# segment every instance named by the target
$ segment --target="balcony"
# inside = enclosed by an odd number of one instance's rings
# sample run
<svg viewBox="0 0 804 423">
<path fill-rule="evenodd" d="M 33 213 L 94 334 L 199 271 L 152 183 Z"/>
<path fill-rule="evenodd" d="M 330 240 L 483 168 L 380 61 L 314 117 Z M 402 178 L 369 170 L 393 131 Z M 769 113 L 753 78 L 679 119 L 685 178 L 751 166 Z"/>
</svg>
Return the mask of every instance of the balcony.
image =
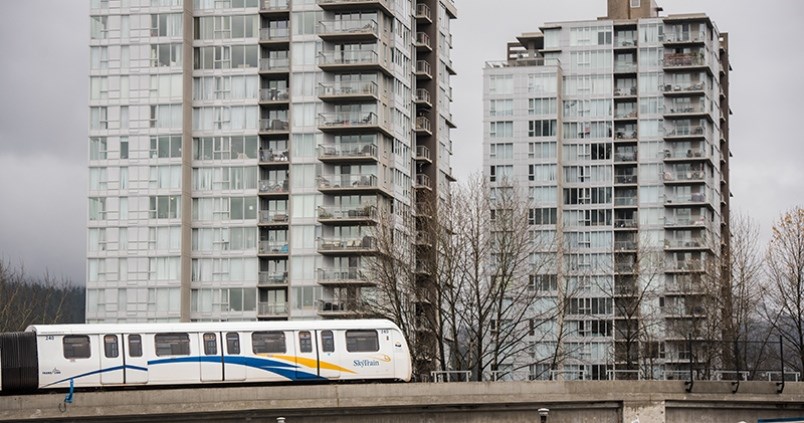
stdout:
<svg viewBox="0 0 804 423">
<path fill-rule="evenodd" d="M 665 198 L 665 206 L 686 206 L 703 205 L 707 204 L 706 195 L 703 193 L 694 193 L 690 194 L 668 195 Z"/>
<path fill-rule="evenodd" d="M 260 90 L 260 103 L 277 104 L 284 104 L 288 103 L 289 99 L 289 93 L 287 89 L 269 88 L 264 88 Z"/>
<path fill-rule="evenodd" d="M 416 32 L 416 38 L 414 44 L 417 50 L 426 51 L 432 51 L 432 48 L 429 36 L 426 32 Z"/>
<path fill-rule="evenodd" d="M 425 116 L 417 116 L 415 120 L 415 132 L 430 135 L 432 135 L 431 127 L 431 123 L 429 119 Z"/>
<path fill-rule="evenodd" d="M 339 83 L 320 83 L 318 89 L 318 95 L 320 99 L 333 103 L 376 100 L 379 100 L 379 88 L 377 83 L 373 81 L 367 81 L 363 82 L 359 81 L 346 82 L 344 81 Z"/>
<path fill-rule="evenodd" d="M 667 250 L 696 250 L 708 248 L 706 246 L 705 238 L 700 238 L 677 239 L 666 239 L 664 243 Z"/>
<path fill-rule="evenodd" d="M 260 119 L 260 133 L 267 134 L 289 134 L 289 123 L 287 120 L 278 118 L 271 118 L 267 119 Z"/>
<path fill-rule="evenodd" d="M 665 69 L 688 69 L 704 67 L 708 66 L 705 56 L 703 52 L 693 52 L 689 53 L 680 53 L 666 54 L 663 61 Z"/>
<path fill-rule="evenodd" d="M 613 47 L 616 49 L 632 49 L 638 47 L 638 42 L 636 38 L 630 37 L 615 37 Z"/>
<path fill-rule="evenodd" d="M 687 183 L 692 182 L 705 183 L 706 172 L 702 170 L 695 170 L 681 171 L 665 170 L 662 175 L 662 178 L 665 183 Z"/>
<path fill-rule="evenodd" d="M 373 284 L 361 268 L 355 267 L 347 267 L 343 268 L 329 268 L 325 269 L 319 268 L 317 274 L 317 283 L 324 286 L 372 286 Z"/>
<path fill-rule="evenodd" d="M 263 0 L 260 5 L 260 13 L 264 15 L 270 16 L 275 15 L 287 15 L 290 11 L 290 0 Z"/>
<path fill-rule="evenodd" d="M 415 13 L 415 17 L 418 23 L 432 23 L 431 10 L 426 4 L 416 4 Z"/>
<path fill-rule="evenodd" d="M 637 111 L 635 110 L 615 110 L 614 119 L 615 120 L 636 120 L 637 118 Z"/>
<path fill-rule="evenodd" d="M 357 206 L 318 206 L 318 222 L 325 224 L 329 224 L 348 223 L 357 224 L 376 223 L 377 217 L 377 208 L 373 205 L 361 205 Z"/>
<path fill-rule="evenodd" d="M 270 196 L 272 195 L 287 196 L 289 192 L 289 182 L 288 178 L 283 180 L 261 180 L 259 184 L 259 194 L 262 196 Z"/>
<path fill-rule="evenodd" d="M 697 95 L 701 95 L 705 94 L 706 86 L 704 82 L 694 82 L 696 83 L 691 83 L 665 84 L 663 88 L 665 96 L 680 96 Z"/>
<path fill-rule="evenodd" d="M 288 44 L 290 37 L 290 33 L 289 28 L 286 27 L 282 28 L 260 28 L 260 37 L 259 42 L 262 44 Z"/>
<path fill-rule="evenodd" d="M 428 175 L 424 174 L 416 174 L 414 185 L 414 189 L 425 189 L 432 190 L 431 180 Z"/>
<path fill-rule="evenodd" d="M 335 72 L 346 71 L 374 71 L 379 70 L 384 72 L 390 74 L 387 61 L 383 60 L 376 50 L 348 50 L 346 51 L 324 51 L 319 53 L 318 60 L 318 65 L 322 70 Z"/>
<path fill-rule="evenodd" d="M 390 0 L 317 0 L 317 4 L 321 9 L 335 11 L 345 11 L 350 10 L 359 11 L 363 11 L 367 9 L 374 9 L 379 8 L 387 15 L 394 15 Z"/>
<path fill-rule="evenodd" d="M 416 65 L 415 74 L 417 78 L 424 79 L 432 79 L 431 67 L 430 63 L 424 60 L 417 60 Z"/>
<path fill-rule="evenodd" d="M 669 260 L 666 270 L 668 272 L 704 272 L 706 269 L 705 262 L 698 260 Z"/>
<path fill-rule="evenodd" d="M 418 105 L 422 105 L 428 107 L 432 107 L 430 92 L 426 89 L 422 88 L 417 88 L 415 94 L 414 98 L 414 102 Z"/>
<path fill-rule="evenodd" d="M 274 58 L 266 58 L 260 59 L 260 67 L 259 72 L 265 74 L 278 74 L 288 73 L 290 68 L 290 61 L 288 57 L 276 57 Z"/>
<path fill-rule="evenodd" d="M 340 317 L 353 315 L 357 314 L 366 307 L 362 302 L 355 300 L 319 300 L 318 312 L 319 316 L 326 317 Z"/>
<path fill-rule="evenodd" d="M 694 138 L 705 138 L 705 126 L 678 126 L 676 127 L 672 127 L 666 131 L 665 136 L 666 139 L 671 139 L 675 138 L 679 139 Z"/>
<path fill-rule="evenodd" d="M 318 240 L 318 253 L 325 255 L 340 255 L 363 254 L 371 254 L 377 252 L 377 246 L 374 238 L 369 236 L 364 236 L 353 238 L 322 238 Z"/>
<path fill-rule="evenodd" d="M 267 210 L 261 210 L 259 216 L 259 225 L 280 226 L 287 226 L 289 221 L 287 211 Z"/>
<path fill-rule="evenodd" d="M 636 207 L 638 204 L 638 200 L 636 196 L 630 196 L 626 197 L 614 197 L 614 207 Z"/>
<path fill-rule="evenodd" d="M 682 217 L 678 216 L 676 217 L 666 217 L 665 220 L 664 225 L 666 229 L 709 229 L 708 219 L 702 216 Z"/>
<path fill-rule="evenodd" d="M 259 163 L 263 165 L 279 164 L 283 165 L 287 165 L 289 161 L 289 154 L 288 150 L 275 151 L 270 148 L 267 152 L 261 149 L 259 156 Z"/>
<path fill-rule="evenodd" d="M 622 62 L 615 61 L 614 68 L 614 74 L 631 74 L 637 72 L 637 66 L 636 62 L 620 61 Z"/>
<path fill-rule="evenodd" d="M 259 243 L 258 254 L 261 256 L 287 256 L 289 252 L 289 245 L 287 241 L 260 241 Z"/>
<path fill-rule="evenodd" d="M 318 178 L 318 187 L 320 192 L 333 194 L 354 192 L 359 193 L 367 191 L 373 191 L 378 189 L 378 180 L 376 176 L 372 174 L 343 174 L 339 175 L 323 175 Z"/>
<path fill-rule="evenodd" d="M 664 44 L 702 44 L 706 43 L 707 39 L 706 31 L 672 31 L 663 34 L 662 40 Z"/>
<path fill-rule="evenodd" d="M 336 162 L 340 163 L 347 162 L 374 162 L 378 161 L 377 146 L 373 144 L 351 143 L 352 144 L 334 145 L 323 145 L 319 147 L 319 152 L 318 157 L 321 162 Z"/>
<path fill-rule="evenodd" d="M 620 129 L 615 129 L 615 140 L 622 140 L 633 141 L 637 139 L 638 135 L 636 130 Z"/>
<path fill-rule="evenodd" d="M 319 37 L 327 41 L 354 40 L 376 40 L 379 36 L 379 27 L 377 22 L 372 19 L 358 19 L 356 20 L 332 20 L 320 21 L 318 25 L 318 33 Z"/>
<path fill-rule="evenodd" d="M 638 221 L 635 217 L 631 219 L 614 219 L 614 229 L 638 229 Z"/>
<path fill-rule="evenodd" d="M 288 302 L 258 302 L 258 317 L 287 317 L 288 313 Z"/>
<path fill-rule="evenodd" d="M 322 132 L 333 133 L 341 133 L 370 132 L 381 131 L 389 136 L 393 136 L 388 128 L 385 127 L 375 112 L 336 112 L 334 113 L 325 113 L 319 114 L 318 123 L 318 127 Z"/>
<path fill-rule="evenodd" d="M 638 179 L 637 175 L 633 174 L 634 175 L 615 175 L 615 177 L 614 181 L 615 185 L 635 185 L 638 183 Z"/>
<path fill-rule="evenodd" d="M 700 115 L 709 115 L 709 111 L 700 103 L 690 103 L 686 104 L 672 104 L 667 108 L 665 109 L 664 116 L 667 118 L 684 118 L 697 117 Z"/>
<path fill-rule="evenodd" d="M 430 155 L 430 151 L 428 147 L 419 145 L 421 146 L 416 146 L 414 160 L 423 162 L 432 163 L 432 160 Z"/>
<path fill-rule="evenodd" d="M 260 271 L 258 275 L 258 287 L 280 287 L 287 286 L 288 282 L 288 275 L 286 271 Z"/>
<path fill-rule="evenodd" d="M 637 152 L 635 151 L 630 152 L 626 151 L 627 152 L 616 152 L 614 156 L 614 163 L 628 163 L 637 161 Z"/>
<path fill-rule="evenodd" d="M 615 88 L 614 93 L 614 97 L 633 97 L 637 95 L 638 91 L 636 85 L 634 85 L 629 88 L 627 87 Z"/>
<path fill-rule="evenodd" d="M 637 250 L 638 246 L 637 242 L 632 240 L 623 240 L 621 241 L 614 241 L 614 247 L 615 251 L 633 251 Z"/>
</svg>

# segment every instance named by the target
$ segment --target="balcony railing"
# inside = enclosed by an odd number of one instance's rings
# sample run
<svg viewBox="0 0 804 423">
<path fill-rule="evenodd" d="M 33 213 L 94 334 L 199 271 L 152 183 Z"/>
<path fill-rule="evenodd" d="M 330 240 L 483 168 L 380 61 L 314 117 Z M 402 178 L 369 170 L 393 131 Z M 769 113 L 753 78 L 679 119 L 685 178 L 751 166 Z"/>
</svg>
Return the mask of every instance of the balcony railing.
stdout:
<svg viewBox="0 0 804 423">
<path fill-rule="evenodd" d="M 706 86 L 704 82 L 695 82 L 697 83 L 669 84 L 665 84 L 663 88 L 664 92 L 676 92 L 699 91 L 704 91 Z"/>
<path fill-rule="evenodd" d="M 636 206 L 638 202 L 636 196 L 631 196 L 633 197 L 615 197 L 614 200 L 614 205 L 617 206 Z"/>
<path fill-rule="evenodd" d="M 343 81 L 339 83 L 319 84 L 319 96 L 324 97 L 347 96 L 377 96 L 379 91 L 377 82 L 371 81 L 353 81 L 349 82 Z"/>
<path fill-rule="evenodd" d="M 269 72 L 289 72 L 290 63 L 289 58 L 285 57 L 278 57 L 276 58 L 264 58 L 260 60 L 260 71 Z"/>
<path fill-rule="evenodd" d="M 422 160 L 429 161 L 431 160 L 429 147 L 424 146 L 417 146 L 415 152 L 415 159 L 418 160 Z"/>
<path fill-rule="evenodd" d="M 429 49 L 431 48 L 431 45 L 429 35 L 423 32 L 417 32 L 416 34 L 416 38 L 415 43 L 417 47 L 423 47 Z"/>
<path fill-rule="evenodd" d="M 288 41 L 290 33 L 289 28 L 285 27 L 286 28 L 264 28 L 260 29 L 260 41 Z"/>
<path fill-rule="evenodd" d="M 636 139 L 638 135 L 636 130 L 622 130 L 618 129 L 616 130 L 615 131 L 615 139 Z"/>
<path fill-rule="evenodd" d="M 378 25 L 376 21 L 372 19 L 360 19 L 356 20 L 332 20 L 320 21 L 318 27 L 318 33 L 323 36 L 328 35 L 349 35 L 372 34 L 377 36 L 379 32 Z"/>
<path fill-rule="evenodd" d="M 355 251 L 372 250 L 376 249 L 376 242 L 374 238 L 369 236 L 362 236 L 364 237 L 348 238 L 322 238 L 318 240 L 318 251 Z"/>
<path fill-rule="evenodd" d="M 693 114 L 707 113 L 708 111 L 700 104 L 691 104 L 671 104 L 666 110 L 666 114 Z"/>
<path fill-rule="evenodd" d="M 363 270 L 358 267 L 345 267 L 343 268 L 336 268 L 318 269 L 317 280 L 321 283 L 367 283 L 368 279 Z"/>
<path fill-rule="evenodd" d="M 702 42 L 706 41 L 707 37 L 705 31 L 671 31 L 663 34 L 662 39 L 665 43 L 688 42 Z"/>
<path fill-rule="evenodd" d="M 260 286 L 285 285 L 288 283 L 288 275 L 286 271 L 259 271 L 259 278 L 258 282 Z"/>
<path fill-rule="evenodd" d="M 261 2 L 260 9 L 262 11 L 276 11 L 289 10 L 290 6 L 290 0 L 264 0 Z"/>
<path fill-rule="evenodd" d="M 289 129 L 289 123 L 287 120 L 276 118 L 270 119 L 260 119 L 260 130 L 266 132 L 287 132 Z"/>
<path fill-rule="evenodd" d="M 288 192 L 289 182 L 288 178 L 283 180 L 261 180 L 259 184 L 259 193 L 276 194 L 287 194 Z"/>
<path fill-rule="evenodd" d="M 627 73 L 636 72 L 637 68 L 637 64 L 634 62 L 615 62 L 614 68 L 614 72 L 625 72 Z"/>
<path fill-rule="evenodd" d="M 268 151 L 260 150 L 259 161 L 262 163 L 275 163 L 280 162 L 287 163 L 289 159 L 289 154 L 288 150 L 275 150 L 269 149 Z"/>
<path fill-rule="evenodd" d="M 376 217 L 377 213 L 376 205 L 362 205 L 358 206 L 343 206 L 339 207 L 333 206 L 318 206 L 318 219 L 335 220 L 372 219 Z"/>
<path fill-rule="evenodd" d="M 357 188 L 369 188 L 378 186 L 378 181 L 376 176 L 372 174 L 343 174 L 339 175 L 323 175 L 318 178 L 319 189 Z"/>
<path fill-rule="evenodd" d="M 666 54 L 664 57 L 664 67 L 667 68 L 678 67 L 701 66 L 706 65 L 705 57 L 703 52 L 693 52 L 691 53 L 682 53 Z"/>
<path fill-rule="evenodd" d="M 319 300 L 318 312 L 321 314 L 353 314 L 365 309 L 365 305 L 359 300 Z"/>
<path fill-rule="evenodd" d="M 431 188 L 431 181 L 428 175 L 424 174 L 417 174 L 415 180 L 415 187 L 418 188 Z"/>
<path fill-rule="evenodd" d="M 370 50 L 354 50 L 350 51 L 325 51 L 319 53 L 319 65 L 361 65 L 380 64 L 380 56 L 376 51 Z"/>
<path fill-rule="evenodd" d="M 615 37 L 614 40 L 614 47 L 636 47 L 638 44 L 637 39 L 633 38 L 625 37 Z"/>
<path fill-rule="evenodd" d="M 615 175 L 615 184 L 636 184 L 638 180 L 638 179 L 637 175 Z"/>
<path fill-rule="evenodd" d="M 427 89 L 421 88 L 417 88 L 415 94 L 415 101 L 417 102 L 421 102 L 429 104 L 431 103 L 431 98 L 430 93 Z"/>
<path fill-rule="evenodd" d="M 637 249 L 637 242 L 632 240 L 628 240 L 626 241 L 615 241 L 614 243 L 614 247 L 616 251 L 635 250 Z"/>
<path fill-rule="evenodd" d="M 679 171 L 665 170 L 663 173 L 663 181 L 667 182 L 678 181 L 695 181 L 704 180 L 707 174 L 702 170 Z"/>
<path fill-rule="evenodd" d="M 705 270 L 705 263 L 700 260 L 669 260 L 667 266 L 669 270 L 694 271 L 700 272 Z"/>
<path fill-rule="evenodd" d="M 424 19 L 431 20 L 431 9 L 425 4 L 417 4 L 416 6 L 415 13 L 415 17 L 418 18 L 422 18 Z"/>
<path fill-rule="evenodd" d="M 289 249 L 289 245 L 287 241 L 259 241 L 259 254 L 288 254 Z"/>
<path fill-rule="evenodd" d="M 614 114 L 615 119 L 636 119 L 637 117 L 637 113 L 634 109 L 629 111 L 615 111 L 615 116 Z"/>
<path fill-rule="evenodd" d="M 691 217 L 666 217 L 664 225 L 667 227 L 683 227 L 694 226 L 703 228 L 708 226 L 706 217 L 701 216 L 695 216 Z"/>
<path fill-rule="evenodd" d="M 415 130 L 417 131 L 421 131 L 430 132 L 431 130 L 431 124 L 429 119 L 425 116 L 417 116 L 415 122 Z"/>
<path fill-rule="evenodd" d="M 616 162 L 633 162 L 637 161 L 637 152 L 635 151 L 633 152 L 632 152 L 615 153 L 614 160 Z"/>
<path fill-rule="evenodd" d="M 638 220 L 634 218 L 635 219 L 615 219 L 614 222 L 614 227 L 617 228 L 628 229 L 637 228 L 638 226 Z"/>
<path fill-rule="evenodd" d="M 702 238 L 691 238 L 687 239 L 665 239 L 665 248 L 699 248 L 705 246 L 705 240 Z"/>
<path fill-rule="evenodd" d="M 703 193 L 691 193 L 693 194 L 675 195 L 670 195 L 666 196 L 665 202 L 673 204 L 678 203 L 706 203 L 706 195 Z"/>
<path fill-rule="evenodd" d="M 282 302 L 278 303 L 274 302 L 259 302 L 258 305 L 258 311 L 259 315 L 264 316 L 283 316 L 288 314 L 288 306 L 287 302 Z"/>
<path fill-rule="evenodd" d="M 288 216 L 287 211 L 265 210 L 261 210 L 259 216 L 259 223 L 263 224 L 272 223 L 281 223 L 285 224 L 288 223 Z"/>
<path fill-rule="evenodd" d="M 287 89 L 269 88 L 264 88 L 260 90 L 260 100 L 264 102 L 270 102 L 274 101 L 279 102 L 284 102 L 288 101 L 289 97 L 289 93 Z"/>
<path fill-rule="evenodd" d="M 370 4 L 377 4 L 382 6 L 387 10 L 391 10 L 390 0 L 317 0 L 318 5 L 324 8 L 331 5 L 344 5 L 355 4 L 359 5 Z"/>
<path fill-rule="evenodd" d="M 664 149 L 664 157 L 667 159 L 683 159 L 687 158 L 689 159 L 704 158 L 708 157 L 706 150 L 698 148 L 690 149 L 678 148 L 680 149 Z"/>
<path fill-rule="evenodd" d="M 425 75 L 429 77 L 431 77 L 431 67 L 430 63 L 424 60 L 417 60 L 416 65 L 416 73 L 421 75 Z"/>
<path fill-rule="evenodd" d="M 355 144 L 331 145 L 322 145 L 319 149 L 319 158 L 322 159 L 349 158 L 356 158 L 377 157 L 377 146 L 373 144 L 367 144 L 353 143 Z"/>
<path fill-rule="evenodd" d="M 633 96 L 637 95 L 638 91 L 636 86 L 633 86 L 629 88 L 625 87 L 621 88 L 615 88 L 614 92 L 614 96 L 616 97 L 623 96 Z"/>
</svg>

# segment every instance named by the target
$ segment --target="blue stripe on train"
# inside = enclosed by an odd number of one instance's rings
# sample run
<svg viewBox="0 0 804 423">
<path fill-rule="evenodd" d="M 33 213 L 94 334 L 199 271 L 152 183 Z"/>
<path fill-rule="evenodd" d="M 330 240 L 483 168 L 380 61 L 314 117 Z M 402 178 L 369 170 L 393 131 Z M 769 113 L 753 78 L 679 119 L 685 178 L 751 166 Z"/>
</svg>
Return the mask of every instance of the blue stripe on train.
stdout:
<svg viewBox="0 0 804 423">
<path fill-rule="evenodd" d="M 240 365 L 259 369 L 276 374 L 292 381 L 305 380 L 318 380 L 322 381 L 327 379 L 311 373 L 300 371 L 298 365 L 273 360 L 255 357 L 233 356 L 224 356 L 225 364 Z M 221 362 L 221 356 L 188 356 L 184 357 L 179 357 L 151 360 L 148 361 L 148 366 L 157 365 L 198 362 L 217 363 Z M 66 382 L 72 379 L 74 380 L 93 375 L 127 369 L 142 371 L 148 371 L 148 368 L 137 366 L 127 365 L 125 366 L 117 366 L 93 371 L 62 379 L 44 386 L 43 388 Z"/>
</svg>

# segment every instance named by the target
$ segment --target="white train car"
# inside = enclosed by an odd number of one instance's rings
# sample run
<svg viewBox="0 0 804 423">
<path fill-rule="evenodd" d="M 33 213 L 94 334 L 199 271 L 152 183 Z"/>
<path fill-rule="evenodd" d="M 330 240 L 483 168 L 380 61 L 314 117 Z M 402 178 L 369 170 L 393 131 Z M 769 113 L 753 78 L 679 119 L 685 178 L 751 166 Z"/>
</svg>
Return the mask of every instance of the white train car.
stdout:
<svg viewBox="0 0 804 423">
<path fill-rule="evenodd" d="M 24 333 L 0 334 L 0 390 L 7 392 L 36 389 L 67 388 L 72 380 L 76 388 L 91 387 L 142 385 L 180 385 L 218 383 L 319 382 L 361 380 L 383 380 L 410 381 L 412 369 L 410 354 L 407 343 L 398 327 L 388 320 L 319 320 L 311 321 L 131 324 L 32 325 Z"/>
</svg>

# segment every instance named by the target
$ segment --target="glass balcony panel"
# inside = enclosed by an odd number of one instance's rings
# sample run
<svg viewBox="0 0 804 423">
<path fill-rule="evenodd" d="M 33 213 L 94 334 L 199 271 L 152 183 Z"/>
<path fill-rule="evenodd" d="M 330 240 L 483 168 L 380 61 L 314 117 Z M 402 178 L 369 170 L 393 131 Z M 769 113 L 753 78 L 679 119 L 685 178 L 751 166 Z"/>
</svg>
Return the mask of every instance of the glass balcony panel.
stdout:
<svg viewBox="0 0 804 423">
<path fill-rule="evenodd" d="M 372 219 L 376 217 L 377 213 L 376 206 L 372 205 L 360 205 L 356 206 L 318 206 L 318 218 L 321 219 L 345 220 L 350 219 Z"/>
<path fill-rule="evenodd" d="M 376 113 L 372 112 L 342 112 L 338 113 L 325 113 L 319 114 L 319 127 L 325 127 L 330 128 L 337 127 L 376 126 L 378 123 L 378 117 Z"/>
<path fill-rule="evenodd" d="M 361 34 L 371 34 L 378 35 L 378 25 L 376 21 L 372 19 L 358 19 L 354 20 L 327 20 L 319 22 L 318 30 L 320 35 L 338 35 Z"/>
<path fill-rule="evenodd" d="M 376 175 L 372 174 L 342 174 L 340 175 L 323 175 L 319 177 L 319 188 L 323 189 L 336 188 L 340 188 L 359 187 L 363 188 L 376 187 L 378 183 Z"/>
<path fill-rule="evenodd" d="M 288 193 L 289 182 L 288 178 L 283 180 L 261 180 L 259 186 L 259 193 Z"/>
</svg>

